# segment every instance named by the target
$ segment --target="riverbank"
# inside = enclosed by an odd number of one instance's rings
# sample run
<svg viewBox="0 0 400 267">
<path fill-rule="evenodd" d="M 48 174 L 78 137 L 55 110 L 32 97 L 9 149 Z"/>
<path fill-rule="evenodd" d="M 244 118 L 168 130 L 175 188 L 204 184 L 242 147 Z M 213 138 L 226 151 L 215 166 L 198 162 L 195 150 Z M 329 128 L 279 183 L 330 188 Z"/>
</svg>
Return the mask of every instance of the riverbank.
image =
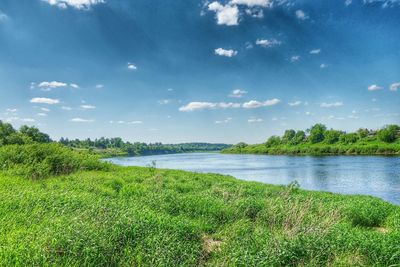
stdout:
<svg viewBox="0 0 400 267">
<path fill-rule="evenodd" d="M 319 144 L 305 144 L 295 145 L 281 144 L 273 146 L 269 146 L 265 144 L 260 144 L 241 146 L 235 146 L 222 150 L 221 153 L 232 154 L 255 154 L 278 155 L 400 155 L 400 142 L 390 144 L 377 141 L 375 142 L 361 142 L 354 144 L 338 144 L 334 145 L 317 143 Z"/>
<path fill-rule="evenodd" d="M 26 265 L 91 266 L 245 266 L 278 266 L 301 265 L 327 266 L 376 265 L 385 266 L 397 264 L 400 260 L 400 249 L 398 242 L 400 235 L 400 208 L 373 197 L 363 196 L 353 196 L 301 190 L 296 183 L 286 186 L 277 186 L 241 181 L 229 176 L 137 167 L 120 167 L 99 162 L 83 153 L 77 154 L 60 146 L 52 144 L 21 147 L 15 146 L 1 149 L 0 194 L 0 266 Z"/>
</svg>

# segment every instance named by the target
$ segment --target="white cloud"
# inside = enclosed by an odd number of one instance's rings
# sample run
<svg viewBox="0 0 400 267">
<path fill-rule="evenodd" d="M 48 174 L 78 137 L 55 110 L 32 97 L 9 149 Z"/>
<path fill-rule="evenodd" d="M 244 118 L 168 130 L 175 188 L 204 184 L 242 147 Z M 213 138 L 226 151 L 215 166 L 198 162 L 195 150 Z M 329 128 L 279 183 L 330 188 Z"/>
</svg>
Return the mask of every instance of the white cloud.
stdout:
<svg viewBox="0 0 400 267">
<path fill-rule="evenodd" d="M 1 11 L 0 12 L 0 22 L 6 21 L 8 18 L 8 16 L 4 13 Z"/>
<path fill-rule="evenodd" d="M 69 111 L 73 109 L 72 108 L 67 106 L 62 106 L 61 109 Z"/>
<path fill-rule="evenodd" d="M 352 0 L 345 0 L 345 5 L 348 6 L 352 4 Z"/>
<path fill-rule="evenodd" d="M 15 108 L 9 108 L 7 109 L 6 110 L 6 111 L 11 113 L 15 113 L 19 110 Z"/>
<path fill-rule="evenodd" d="M 90 105 L 81 105 L 80 107 L 83 109 L 96 109 L 96 106 Z"/>
<path fill-rule="evenodd" d="M 238 25 L 239 15 L 239 10 L 237 6 L 228 4 L 227 5 L 223 5 L 216 1 L 211 3 L 208 6 L 208 10 L 216 12 L 216 14 L 217 24 L 231 26 Z"/>
<path fill-rule="evenodd" d="M 47 116 L 47 113 L 38 113 L 37 116 L 39 116 L 43 117 Z"/>
<path fill-rule="evenodd" d="M 50 109 L 46 108 L 41 108 L 39 109 L 45 112 L 50 112 Z"/>
<path fill-rule="evenodd" d="M 78 118 L 74 118 L 69 121 L 73 122 L 77 122 L 81 123 L 90 122 L 94 122 L 94 120 L 90 119 L 85 119 L 77 117 Z"/>
<path fill-rule="evenodd" d="M 246 109 L 251 109 L 263 107 L 276 105 L 276 104 L 280 103 L 280 100 L 275 98 L 274 99 L 268 100 L 261 102 L 254 100 L 252 100 L 248 102 L 243 103 L 242 107 Z"/>
<path fill-rule="evenodd" d="M 321 65 L 320 63 L 320 68 L 323 69 L 328 67 L 328 65 L 324 63 L 322 63 Z"/>
<path fill-rule="evenodd" d="M 234 89 L 236 90 L 233 90 L 229 96 L 229 97 L 234 98 L 242 98 L 245 94 L 249 93 L 247 91 L 239 89 Z"/>
<path fill-rule="evenodd" d="M 77 89 L 80 87 L 76 84 L 72 83 L 71 82 L 70 87 Z"/>
<path fill-rule="evenodd" d="M 264 13 L 262 9 L 256 8 L 251 8 L 250 10 L 250 8 L 245 10 L 246 14 L 254 18 L 258 18 L 260 19 L 264 17 Z"/>
<path fill-rule="evenodd" d="M 40 83 L 39 83 L 38 87 L 44 89 L 42 90 L 48 91 L 55 88 L 66 87 L 67 85 L 67 83 L 55 81 L 47 82 L 49 81 L 44 81 Z"/>
<path fill-rule="evenodd" d="M 264 47 L 271 47 L 276 46 L 281 44 L 281 42 L 275 39 L 269 39 L 271 40 L 265 39 L 257 39 L 256 41 L 256 45 L 258 45 Z"/>
<path fill-rule="evenodd" d="M 291 57 L 291 62 L 295 62 L 299 60 L 300 60 L 300 56 L 296 55 Z"/>
<path fill-rule="evenodd" d="M 326 102 L 322 103 L 321 103 L 320 107 L 327 108 L 338 107 L 343 106 L 343 102 L 326 103 L 325 103 Z"/>
<path fill-rule="evenodd" d="M 133 64 L 128 62 L 127 67 L 128 69 L 133 70 L 137 70 L 138 69 L 136 65 Z"/>
<path fill-rule="evenodd" d="M 374 85 L 370 85 L 368 88 L 368 91 L 376 91 L 381 90 L 384 88 L 375 84 L 372 84 Z"/>
<path fill-rule="evenodd" d="M 173 101 L 169 99 L 161 99 L 163 100 L 159 100 L 158 103 L 161 105 L 166 105 L 171 103 Z"/>
<path fill-rule="evenodd" d="M 272 5 L 271 1 L 269 0 L 231 0 L 230 4 L 245 5 L 251 7 L 259 6 L 262 7 L 267 7 Z"/>
<path fill-rule="evenodd" d="M 41 0 L 53 6 L 56 6 L 62 9 L 65 9 L 69 6 L 78 9 L 88 9 L 93 5 L 104 3 L 104 0 Z"/>
<path fill-rule="evenodd" d="M 58 99 L 45 98 L 35 97 L 37 98 L 32 98 L 30 101 L 31 103 L 46 104 L 52 105 L 57 104 L 60 102 Z"/>
<path fill-rule="evenodd" d="M 230 49 L 231 50 L 226 50 L 222 48 L 218 48 L 214 50 L 215 54 L 220 56 L 231 57 L 236 56 L 238 52 L 234 50 Z"/>
<path fill-rule="evenodd" d="M 204 102 L 190 102 L 190 103 L 186 105 L 179 108 L 179 111 L 185 112 L 192 111 L 201 110 L 220 109 L 235 108 L 239 108 L 241 105 L 238 103 L 228 103 L 222 102 L 218 103 Z"/>
<path fill-rule="evenodd" d="M 229 117 L 225 119 L 220 121 L 215 121 L 215 124 L 224 124 L 228 123 L 233 119 Z"/>
<path fill-rule="evenodd" d="M 249 118 L 248 121 L 248 123 L 258 123 L 263 122 L 263 119 L 259 118 Z"/>
<path fill-rule="evenodd" d="M 104 85 L 102 84 L 97 84 L 95 87 L 95 88 L 100 89 L 104 87 Z"/>
<path fill-rule="evenodd" d="M 121 120 L 114 122 L 115 121 L 110 121 L 111 124 L 115 123 L 120 124 L 142 124 L 143 122 L 139 120 L 137 121 L 128 121 Z"/>
<path fill-rule="evenodd" d="M 31 118 L 22 118 L 21 121 L 24 122 L 35 122 L 35 120 Z"/>
<path fill-rule="evenodd" d="M 320 54 L 321 50 L 322 49 L 314 49 L 310 51 L 310 54 Z"/>
<path fill-rule="evenodd" d="M 396 83 L 394 83 L 390 85 L 390 90 L 393 91 L 397 91 L 400 87 L 400 82 Z"/>
<path fill-rule="evenodd" d="M 289 102 L 288 105 L 291 106 L 298 106 L 302 104 L 302 101 L 296 101 L 294 102 Z"/>
<path fill-rule="evenodd" d="M 295 13 L 296 17 L 301 20 L 305 20 L 309 18 L 307 14 L 302 10 L 297 10 Z"/>
</svg>

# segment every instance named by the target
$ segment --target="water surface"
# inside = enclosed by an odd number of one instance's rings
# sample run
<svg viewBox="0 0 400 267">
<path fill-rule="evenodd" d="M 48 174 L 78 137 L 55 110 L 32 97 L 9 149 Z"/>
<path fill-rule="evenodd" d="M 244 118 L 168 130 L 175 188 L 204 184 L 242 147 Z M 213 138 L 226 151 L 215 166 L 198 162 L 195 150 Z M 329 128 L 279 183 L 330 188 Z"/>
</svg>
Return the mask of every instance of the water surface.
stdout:
<svg viewBox="0 0 400 267">
<path fill-rule="evenodd" d="M 188 154 L 177 154 L 150 156 L 117 158 L 109 159 L 112 163 L 125 166 L 150 166 L 154 160 L 158 168 L 177 169 L 205 173 L 215 173 L 231 175 L 239 179 L 251 181 L 257 181 L 265 183 L 286 185 L 295 180 L 300 183 L 301 188 L 312 190 L 327 191 L 348 194 L 362 194 L 375 196 L 400 206 L 400 157 L 362 156 L 326 156 L 322 157 L 304 156 L 280 156 L 258 155 L 233 155 L 214 153 L 190 153 Z"/>
</svg>

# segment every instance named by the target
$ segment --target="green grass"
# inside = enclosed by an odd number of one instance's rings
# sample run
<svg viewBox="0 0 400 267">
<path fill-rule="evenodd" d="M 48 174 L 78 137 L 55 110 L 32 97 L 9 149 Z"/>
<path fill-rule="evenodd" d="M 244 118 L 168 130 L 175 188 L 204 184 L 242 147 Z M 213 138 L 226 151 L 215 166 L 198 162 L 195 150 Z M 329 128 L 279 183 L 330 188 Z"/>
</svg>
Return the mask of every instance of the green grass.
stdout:
<svg viewBox="0 0 400 267">
<path fill-rule="evenodd" d="M 240 181 L 228 176 L 148 168 L 110 166 L 108 170 L 94 171 L 79 171 L 71 174 L 36 180 L 28 179 L 5 170 L 0 173 L 0 266 L 320 266 L 397 266 L 400 262 L 400 208 L 375 198 L 364 196 L 346 196 L 328 193 L 303 191 L 294 185 L 283 187 Z"/>
</svg>

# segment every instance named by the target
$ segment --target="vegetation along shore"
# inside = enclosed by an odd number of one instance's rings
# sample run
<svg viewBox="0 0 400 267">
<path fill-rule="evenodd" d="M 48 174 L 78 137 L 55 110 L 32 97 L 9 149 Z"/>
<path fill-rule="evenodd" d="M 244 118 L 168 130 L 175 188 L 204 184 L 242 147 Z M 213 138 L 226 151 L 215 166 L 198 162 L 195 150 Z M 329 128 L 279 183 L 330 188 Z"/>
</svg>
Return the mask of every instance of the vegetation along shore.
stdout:
<svg viewBox="0 0 400 267">
<path fill-rule="evenodd" d="M 359 129 L 358 131 L 349 133 L 332 129 L 328 130 L 326 126 L 322 124 L 316 124 L 305 131 L 286 130 L 283 136 L 271 136 L 266 142 L 261 144 L 249 145 L 243 142 L 229 148 L 222 150 L 222 153 L 253 154 L 261 154 L 314 155 L 400 155 L 400 127 L 397 125 L 389 125 L 381 129 L 377 130 Z"/>
</svg>

